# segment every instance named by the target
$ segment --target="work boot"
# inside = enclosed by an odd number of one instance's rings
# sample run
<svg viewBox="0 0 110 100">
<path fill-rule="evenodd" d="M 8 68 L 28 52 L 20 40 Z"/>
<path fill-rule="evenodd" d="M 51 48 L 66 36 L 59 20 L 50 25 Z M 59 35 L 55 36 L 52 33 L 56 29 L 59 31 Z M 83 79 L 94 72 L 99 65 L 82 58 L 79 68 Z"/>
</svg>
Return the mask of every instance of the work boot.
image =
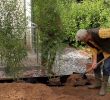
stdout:
<svg viewBox="0 0 110 100">
<path fill-rule="evenodd" d="M 104 96 L 106 94 L 107 90 L 107 85 L 109 76 L 103 76 L 103 78 L 100 91 L 99 94 L 100 96 Z"/>
<path fill-rule="evenodd" d="M 93 84 L 88 86 L 89 89 L 96 89 L 101 87 L 101 80 L 97 78 L 96 77 L 96 82 Z"/>
</svg>

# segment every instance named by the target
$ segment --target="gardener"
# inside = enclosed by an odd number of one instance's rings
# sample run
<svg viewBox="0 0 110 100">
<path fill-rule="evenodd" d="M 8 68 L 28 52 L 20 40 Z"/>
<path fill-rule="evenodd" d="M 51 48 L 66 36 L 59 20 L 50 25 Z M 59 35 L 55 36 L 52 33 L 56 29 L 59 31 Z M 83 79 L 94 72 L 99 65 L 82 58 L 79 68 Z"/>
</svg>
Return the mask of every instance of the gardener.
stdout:
<svg viewBox="0 0 110 100">
<path fill-rule="evenodd" d="M 86 29 L 81 29 L 77 32 L 76 36 L 76 40 L 83 42 L 84 42 L 88 45 L 89 45 L 92 51 L 93 57 L 91 58 L 93 58 L 92 62 L 93 60 L 92 64 L 92 68 L 94 71 L 96 81 L 97 82 L 92 85 L 88 86 L 88 88 L 92 89 L 96 88 L 100 88 L 100 90 L 99 95 L 103 96 L 107 93 L 106 92 L 108 80 L 110 73 L 110 29 L 105 29 L 93 28 L 95 29 L 90 29 L 84 30 Z M 103 66 L 100 66 L 103 64 L 100 64 L 97 66 L 96 67 L 97 63 L 97 62 L 101 61 L 103 58 L 107 58 L 108 59 L 104 60 Z M 103 75 L 101 75 L 101 68 L 103 72 Z M 102 77 L 102 81 L 101 79 Z"/>
</svg>

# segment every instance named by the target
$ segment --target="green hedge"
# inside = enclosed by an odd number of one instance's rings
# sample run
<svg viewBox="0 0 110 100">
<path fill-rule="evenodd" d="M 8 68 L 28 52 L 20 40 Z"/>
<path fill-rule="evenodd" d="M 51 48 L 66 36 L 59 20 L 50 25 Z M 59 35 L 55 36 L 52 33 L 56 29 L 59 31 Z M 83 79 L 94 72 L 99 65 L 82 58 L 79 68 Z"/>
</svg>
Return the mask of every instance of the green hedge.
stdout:
<svg viewBox="0 0 110 100">
<path fill-rule="evenodd" d="M 69 39 L 70 42 L 73 41 L 73 45 L 76 46 L 77 46 L 76 42 L 75 41 L 75 35 L 78 30 L 83 28 L 88 29 L 88 28 L 105 27 L 110 27 L 110 7 L 108 6 L 106 6 L 110 3 L 108 2 L 103 1 L 105 0 L 83 0 L 83 2 L 79 3 L 75 2 L 69 3 L 66 2 L 66 3 L 60 0 L 59 1 L 59 6 L 61 17 L 63 23 L 63 27 L 64 31 Z"/>
<path fill-rule="evenodd" d="M 33 7 L 32 5 L 33 13 L 33 20 L 38 26 L 40 37 L 40 42 L 42 58 L 42 64 L 44 67 L 48 67 L 48 71 L 51 72 L 51 69 L 57 52 L 62 46 L 62 42 L 65 42 L 66 40 L 73 43 L 72 44 L 73 46 L 78 47 L 78 44 L 75 39 L 75 35 L 78 30 L 83 28 L 88 29 L 86 28 L 104 27 L 109 27 L 110 18 L 108 17 L 110 16 L 109 11 L 109 6 L 107 9 L 107 4 L 105 4 L 104 0 L 83 0 L 83 2 L 78 3 L 77 0 L 32 0 Z"/>
<path fill-rule="evenodd" d="M 52 70 L 52 65 L 53 65 L 56 54 L 58 50 L 62 47 L 62 43 L 64 39 L 64 37 L 65 37 L 63 33 L 64 33 L 62 28 L 62 24 L 60 16 L 60 13 L 58 7 L 57 0 L 33 0 L 33 7 L 34 17 L 33 15 L 34 21 L 38 26 L 40 38 L 38 39 L 40 39 L 41 53 L 42 65 L 47 68 L 49 73 L 52 73 L 51 68 Z"/>
<path fill-rule="evenodd" d="M 3 0 L 1 1 L 0 2 L 0 9 L 1 7 L 0 14 L 0 55 L 1 59 L 0 59 L 4 64 L 5 62 L 5 70 L 8 75 L 10 75 L 15 78 L 16 76 L 18 79 L 18 75 L 21 71 L 20 67 L 22 67 L 23 66 L 22 61 L 26 56 L 27 55 L 27 51 L 25 45 L 25 39 L 24 35 L 26 31 L 26 20 L 24 12 L 23 14 L 23 9 L 19 9 L 18 1 L 20 0 L 11 0 L 5 1 L 7 0 Z"/>
</svg>

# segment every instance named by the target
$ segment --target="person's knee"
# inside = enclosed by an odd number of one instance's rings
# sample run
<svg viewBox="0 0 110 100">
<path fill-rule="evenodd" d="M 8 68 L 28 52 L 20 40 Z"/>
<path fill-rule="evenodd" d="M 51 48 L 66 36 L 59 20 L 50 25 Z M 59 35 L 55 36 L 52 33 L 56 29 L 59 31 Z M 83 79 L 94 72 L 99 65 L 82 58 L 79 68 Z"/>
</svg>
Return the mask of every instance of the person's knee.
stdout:
<svg viewBox="0 0 110 100">
<path fill-rule="evenodd" d="M 103 74 L 106 75 L 110 75 L 110 58 L 106 60 L 105 60 L 103 68 Z"/>
</svg>

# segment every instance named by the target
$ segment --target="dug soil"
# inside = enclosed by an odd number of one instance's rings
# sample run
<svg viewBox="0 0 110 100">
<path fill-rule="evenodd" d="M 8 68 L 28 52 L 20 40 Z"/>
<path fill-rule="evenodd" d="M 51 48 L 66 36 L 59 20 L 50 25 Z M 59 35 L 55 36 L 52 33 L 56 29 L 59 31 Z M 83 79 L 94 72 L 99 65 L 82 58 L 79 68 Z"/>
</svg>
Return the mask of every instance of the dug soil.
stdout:
<svg viewBox="0 0 110 100">
<path fill-rule="evenodd" d="M 1 83 L 0 86 L 0 100 L 110 100 L 110 93 L 109 93 L 105 96 L 102 97 L 98 96 L 98 91 L 100 90 L 90 90 L 85 86 L 80 86 L 76 87 L 70 86 L 66 86 L 56 87 L 58 86 L 52 87 L 47 86 L 44 84 L 39 84 L 35 83 L 37 84 L 23 83 Z"/>
</svg>

